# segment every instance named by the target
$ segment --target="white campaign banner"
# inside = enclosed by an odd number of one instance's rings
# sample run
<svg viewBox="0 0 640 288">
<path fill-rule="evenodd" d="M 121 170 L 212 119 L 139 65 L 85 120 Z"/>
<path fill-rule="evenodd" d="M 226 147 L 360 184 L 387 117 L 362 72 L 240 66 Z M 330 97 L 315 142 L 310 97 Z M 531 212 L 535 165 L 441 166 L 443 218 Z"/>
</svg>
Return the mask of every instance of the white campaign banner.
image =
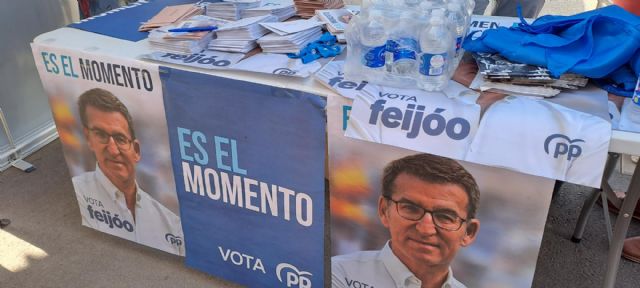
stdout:
<svg viewBox="0 0 640 288">
<path fill-rule="evenodd" d="M 489 106 L 481 119 L 481 106 L 475 103 L 479 95 L 454 81 L 441 94 L 414 89 L 399 89 L 345 79 L 342 72 L 344 61 L 332 61 L 315 75 L 315 79 L 342 96 L 353 100 L 345 135 L 357 139 L 390 145 L 491 166 L 506 168 L 528 174 L 566 181 L 592 187 L 599 187 L 607 154 L 611 131 L 611 126 L 607 111 L 607 95 L 602 89 L 590 87 L 576 91 L 563 92 L 551 99 L 536 99 L 524 96 L 510 96 Z"/>
<path fill-rule="evenodd" d="M 308 77 L 320 69 L 322 66 L 318 60 L 304 65 L 300 59 L 292 59 L 283 54 L 277 54 L 261 53 L 250 57 L 232 66 L 232 69 L 254 72 L 296 77 L 300 77 L 304 78 Z"/>
<path fill-rule="evenodd" d="M 357 82 L 345 80 L 343 70 L 344 60 L 334 60 L 324 66 L 321 70 L 314 74 L 314 78 L 328 88 L 341 95 L 350 99 L 354 99 L 365 87 L 373 85 L 365 81 L 359 81 Z"/>
<path fill-rule="evenodd" d="M 237 70 L 286 76 L 305 78 L 310 76 L 321 68 L 323 63 L 327 62 L 331 59 L 321 59 L 304 65 L 300 59 L 292 59 L 283 54 L 261 53 L 242 59 L 246 56 L 245 54 L 205 50 L 199 53 L 189 54 L 180 54 L 168 52 L 155 52 L 148 54 L 142 55 L 141 59 L 168 63 L 211 70 Z"/>
<path fill-rule="evenodd" d="M 476 33 L 473 38 L 475 39 L 481 35 L 484 30 L 490 29 L 494 29 L 500 27 L 508 27 L 513 26 L 514 23 L 519 23 L 520 19 L 516 17 L 490 16 L 472 15 L 471 20 L 469 24 L 469 29 L 467 34 Z M 526 19 L 530 23 L 533 21 L 530 19 Z"/>
<path fill-rule="evenodd" d="M 314 75 L 315 79 L 339 94 L 353 100 L 353 104 L 345 135 L 353 138 L 411 149 L 417 151 L 426 152 L 456 159 L 463 159 L 479 124 L 480 114 L 480 106 L 469 100 L 475 99 L 478 94 L 464 87 L 456 82 L 451 81 L 450 87 L 443 92 L 428 92 L 416 89 L 402 89 L 370 84 L 365 81 L 355 82 L 344 79 L 343 69 L 344 61 L 331 61 L 323 69 Z"/>
<path fill-rule="evenodd" d="M 364 89 L 356 96 L 345 136 L 369 141 L 396 146 L 443 156 L 456 159 L 464 159 L 469 146 L 479 124 L 480 114 L 480 106 L 455 99 L 449 98 L 444 93 L 435 93 L 414 89 L 402 89 L 378 86 L 372 86 Z"/>
<path fill-rule="evenodd" d="M 536 99 L 525 97 L 509 96 L 493 104 L 484 115 L 465 161 L 506 168 L 526 173 L 570 182 L 593 187 L 600 187 L 611 134 L 611 123 L 603 118 L 542 99 Z M 606 92 L 594 87 L 570 94 L 579 94 L 584 98 L 603 98 L 602 109 L 606 112 Z M 562 94 L 555 97 L 572 97 Z"/>
<path fill-rule="evenodd" d="M 205 50 L 199 53 L 189 54 L 180 54 L 168 52 L 155 52 L 141 56 L 142 59 L 147 59 L 156 61 L 205 69 L 216 70 L 221 70 L 228 69 L 233 65 L 239 62 L 245 55 L 240 53 L 234 53 Z"/>
<path fill-rule="evenodd" d="M 163 101 L 163 89 L 156 64 L 64 49 L 42 45 L 32 44 L 33 55 L 44 89 L 47 93 L 67 164 L 70 171 L 83 225 L 122 238 L 178 255 L 185 255 L 184 239 L 176 190 L 171 163 L 168 132 Z"/>
</svg>

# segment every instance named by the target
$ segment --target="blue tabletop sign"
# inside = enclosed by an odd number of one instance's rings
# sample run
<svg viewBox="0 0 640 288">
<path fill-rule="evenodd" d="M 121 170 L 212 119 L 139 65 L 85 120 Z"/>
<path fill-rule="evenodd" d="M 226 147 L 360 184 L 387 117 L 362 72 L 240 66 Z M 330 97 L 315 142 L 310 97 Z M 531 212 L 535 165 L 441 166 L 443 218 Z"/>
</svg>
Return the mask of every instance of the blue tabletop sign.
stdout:
<svg viewBox="0 0 640 288">
<path fill-rule="evenodd" d="M 323 287 L 324 225 L 324 205 L 326 98 L 303 92 L 161 67 L 161 75 L 172 154 L 172 160 L 179 200 L 186 247 L 186 264 L 213 275 L 251 287 Z"/>
</svg>

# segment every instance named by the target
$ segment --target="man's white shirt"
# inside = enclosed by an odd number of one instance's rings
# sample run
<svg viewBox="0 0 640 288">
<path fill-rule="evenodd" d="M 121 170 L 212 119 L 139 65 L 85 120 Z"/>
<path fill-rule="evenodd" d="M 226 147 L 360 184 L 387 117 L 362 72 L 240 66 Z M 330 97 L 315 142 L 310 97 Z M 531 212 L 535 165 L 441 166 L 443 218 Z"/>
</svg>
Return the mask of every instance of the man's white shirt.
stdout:
<svg viewBox="0 0 640 288">
<path fill-rule="evenodd" d="M 118 190 L 96 165 L 96 170 L 76 176 L 72 179 L 82 218 L 82 224 L 88 227 L 145 245 L 171 253 L 184 256 L 184 240 L 180 218 L 168 209 L 151 197 L 137 185 L 135 212 L 136 217 L 135 222 L 133 216 L 127 207 L 124 193 Z"/>
<path fill-rule="evenodd" d="M 363 251 L 345 255 L 341 255 L 332 257 L 332 288 L 373 287 L 420 288 L 422 282 L 395 256 L 388 243 L 380 251 Z M 467 288 L 463 284 L 455 279 L 450 267 L 446 282 L 440 287 L 445 288 Z"/>
</svg>

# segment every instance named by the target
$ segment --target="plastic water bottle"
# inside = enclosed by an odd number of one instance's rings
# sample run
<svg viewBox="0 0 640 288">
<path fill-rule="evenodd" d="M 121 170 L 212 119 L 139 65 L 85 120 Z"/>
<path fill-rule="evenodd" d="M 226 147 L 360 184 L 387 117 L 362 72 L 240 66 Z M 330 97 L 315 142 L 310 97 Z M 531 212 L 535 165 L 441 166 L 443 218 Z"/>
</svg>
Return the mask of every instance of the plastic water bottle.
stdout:
<svg viewBox="0 0 640 288">
<path fill-rule="evenodd" d="M 628 119 L 634 123 L 639 124 L 640 126 L 640 78 L 639 78 L 634 91 L 631 103 L 629 103 L 630 107 L 628 115 Z"/>
<path fill-rule="evenodd" d="M 467 18 L 470 18 L 471 14 L 472 16 L 476 3 L 475 5 L 475 0 L 469 0 L 464 4 L 466 4 L 465 6 L 467 10 L 466 13 Z"/>
<path fill-rule="evenodd" d="M 447 86 L 449 78 L 448 71 L 451 60 L 451 54 L 453 54 L 454 37 L 448 27 L 444 13 L 444 10 L 436 9 L 432 13 L 427 26 L 420 34 L 420 47 L 422 52 L 419 61 L 420 84 L 424 90 L 431 91 L 439 91 Z"/>
<path fill-rule="evenodd" d="M 423 0 L 404 0 L 404 4 L 408 7 L 418 7 L 422 1 Z"/>
<path fill-rule="evenodd" d="M 362 53 L 363 53 L 361 61 L 365 71 L 370 70 L 384 72 L 385 60 L 385 53 L 388 36 L 383 23 L 383 19 L 381 11 L 373 10 L 370 13 L 370 20 L 361 28 L 360 41 L 362 45 Z"/>
<path fill-rule="evenodd" d="M 429 15 L 433 9 L 435 5 L 435 3 L 430 1 L 424 1 L 419 4 L 419 8 L 422 14 L 425 15 Z"/>
<path fill-rule="evenodd" d="M 402 14 L 398 22 L 390 35 L 391 40 L 387 41 L 387 51 L 393 56 L 392 68 L 392 72 L 400 76 L 409 76 L 414 75 L 417 71 L 417 58 L 419 51 L 419 45 L 417 39 L 417 34 L 415 22 L 415 18 L 411 12 L 407 12 Z"/>
<path fill-rule="evenodd" d="M 464 35 L 466 28 L 465 15 L 462 13 L 467 13 L 461 10 L 461 3 L 455 2 L 450 2 L 448 5 L 448 18 L 453 26 L 455 35 L 456 42 L 455 47 L 455 55 L 453 55 L 453 64 L 449 66 L 449 72 L 451 76 L 458 65 L 462 57 L 464 52 L 462 49 L 462 43 L 465 35 Z"/>
</svg>

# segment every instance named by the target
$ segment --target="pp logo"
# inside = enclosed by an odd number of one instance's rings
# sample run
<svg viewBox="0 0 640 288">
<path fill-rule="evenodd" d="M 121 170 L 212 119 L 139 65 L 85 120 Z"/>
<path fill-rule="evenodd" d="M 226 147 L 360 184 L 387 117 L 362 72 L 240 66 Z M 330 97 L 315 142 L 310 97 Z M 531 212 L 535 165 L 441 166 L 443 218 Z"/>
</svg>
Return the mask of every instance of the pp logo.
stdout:
<svg viewBox="0 0 640 288">
<path fill-rule="evenodd" d="M 172 245 L 178 246 L 178 247 L 182 245 L 182 238 L 178 236 L 176 236 L 170 233 L 167 233 L 165 236 L 165 240 Z"/>
<path fill-rule="evenodd" d="M 564 135 L 560 134 L 553 134 L 546 139 L 544 145 L 545 152 L 549 155 L 550 146 L 554 146 L 550 143 L 554 142 L 555 144 L 553 152 L 553 157 L 557 158 L 562 155 L 566 155 L 568 161 L 576 158 L 580 156 L 582 152 L 582 148 L 578 145 L 573 143 L 584 143 L 585 141 L 581 139 L 572 140 L 568 137 Z"/>
<path fill-rule="evenodd" d="M 272 74 L 281 75 L 291 76 L 296 74 L 296 71 L 290 70 L 292 69 L 284 68 L 276 68 L 272 73 Z"/>
<path fill-rule="evenodd" d="M 304 271 L 300 271 L 294 266 L 290 264 L 286 263 L 279 263 L 276 268 L 276 274 L 280 282 L 286 284 L 286 287 L 291 287 L 308 288 L 312 287 L 311 285 L 311 281 L 308 277 L 313 275 L 309 272 Z M 284 275 L 284 280 L 283 277 L 283 273 Z"/>
</svg>

